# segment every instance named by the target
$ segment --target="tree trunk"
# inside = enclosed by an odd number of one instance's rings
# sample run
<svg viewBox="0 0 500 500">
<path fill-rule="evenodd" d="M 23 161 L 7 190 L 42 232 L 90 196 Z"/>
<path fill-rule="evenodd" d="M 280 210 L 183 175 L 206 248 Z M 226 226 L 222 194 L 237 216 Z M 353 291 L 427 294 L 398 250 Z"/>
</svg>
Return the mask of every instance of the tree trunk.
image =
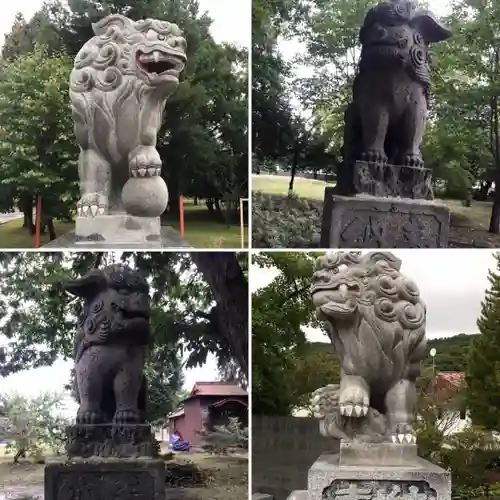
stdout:
<svg viewBox="0 0 500 500">
<path fill-rule="evenodd" d="M 19 208 L 23 213 L 24 220 L 23 223 L 23 227 L 27 228 L 34 235 L 35 230 L 33 219 L 33 196 L 23 196 L 19 201 Z"/>
<path fill-rule="evenodd" d="M 49 230 L 50 241 L 52 241 L 56 239 L 56 237 L 57 237 L 53 219 L 54 218 L 50 217 L 47 222 L 48 232 Z"/>
<path fill-rule="evenodd" d="M 289 186 L 288 195 L 289 193 L 289 197 L 293 191 L 294 181 L 296 173 L 297 166 L 298 160 L 298 153 L 299 151 L 298 144 L 296 141 L 294 148 L 293 163 L 292 161 L 291 176 Z"/>
<path fill-rule="evenodd" d="M 13 463 L 16 464 L 17 464 L 20 458 L 26 458 L 26 449 L 24 448 L 20 448 L 15 455 L 13 459 Z"/>
<path fill-rule="evenodd" d="M 489 230 L 490 233 L 499 234 L 500 230 L 500 148 L 499 127 L 498 104 L 498 98 L 495 94 L 490 101 L 491 110 L 490 121 L 490 125 L 492 134 L 490 136 L 493 142 L 492 147 L 495 164 L 495 186 L 494 201 L 491 216 Z M 498 74 L 500 63 L 500 48 L 496 48 L 494 73 Z"/>
<path fill-rule="evenodd" d="M 249 304 L 248 283 L 237 260 L 236 254 L 232 252 L 192 252 L 191 257 L 198 269 L 203 275 L 210 287 L 218 310 L 218 316 L 220 328 L 232 349 L 233 356 L 248 381 L 248 310 Z"/>
</svg>

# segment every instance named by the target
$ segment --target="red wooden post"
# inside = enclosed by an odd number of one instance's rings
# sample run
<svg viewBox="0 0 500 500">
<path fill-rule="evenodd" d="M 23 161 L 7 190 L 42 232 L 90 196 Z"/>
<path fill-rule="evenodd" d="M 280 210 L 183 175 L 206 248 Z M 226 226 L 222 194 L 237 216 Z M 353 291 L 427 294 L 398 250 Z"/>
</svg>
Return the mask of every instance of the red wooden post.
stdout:
<svg viewBox="0 0 500 500">
<path fill-rule="evenodd" d="M 179 202 L 180 222 L 180 233 L 181 237 L 184 237 L 184 207 L 183 196 L 180 196 L 179 198 Z"/>
</svg>

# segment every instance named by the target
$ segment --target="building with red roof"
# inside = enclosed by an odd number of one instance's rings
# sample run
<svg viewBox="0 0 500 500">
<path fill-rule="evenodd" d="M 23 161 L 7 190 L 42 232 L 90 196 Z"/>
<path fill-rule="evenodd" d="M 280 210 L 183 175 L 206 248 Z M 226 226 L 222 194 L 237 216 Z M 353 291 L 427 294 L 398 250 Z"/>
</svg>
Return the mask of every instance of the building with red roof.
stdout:
<svg viewBox="0 0 500 500">
<path fill-rule="evenodd" d="M 248 426 L 248 393 L 236 384 L 229 382 L 196 382 L 188 397 L 184 401 L 179 409 L 168 415 L 169 431 L 171 435 L 177 431 L 182 435 L 183 439 L 190 441 L 192 446 L 202 446 L 202 439 L 198 432 L 203 429 L 213 429 L 213 425 L 227 425 L 230 417 L 237 417 L 244 426 Z"/>
</svg>

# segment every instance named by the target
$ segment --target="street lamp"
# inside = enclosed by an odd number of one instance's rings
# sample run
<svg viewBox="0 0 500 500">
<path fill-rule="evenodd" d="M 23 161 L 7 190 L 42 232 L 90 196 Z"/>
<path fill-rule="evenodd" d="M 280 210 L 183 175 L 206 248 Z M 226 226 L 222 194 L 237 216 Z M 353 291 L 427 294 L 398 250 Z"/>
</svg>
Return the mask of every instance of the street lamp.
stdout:
<svg viewBox="0 0 500 500">
<path fill-rule="evenodd" d="M 430 351 L 430 356 L 432 357 L 433 369 L 433 377 L 435 377 L 435 361 L 436 349 L 434 348 L 433 347 Z"/>
</svg>

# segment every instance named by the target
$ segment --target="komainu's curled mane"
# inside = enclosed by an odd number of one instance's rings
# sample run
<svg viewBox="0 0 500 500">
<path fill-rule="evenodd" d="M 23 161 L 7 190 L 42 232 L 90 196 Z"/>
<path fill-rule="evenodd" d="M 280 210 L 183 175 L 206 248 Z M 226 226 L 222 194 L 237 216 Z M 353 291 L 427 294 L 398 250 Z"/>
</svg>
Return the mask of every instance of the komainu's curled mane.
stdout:
<svg viewBox="0 0 500 500">
<path fill-rule="evenodd" d="M 366 439 L 413 443 L 415 439 L 412 427 L 416 402 L 415 381 L 420 372 L 420 364 L 425 355 L 426 345 L 425 331 L 426 309 L 416 284 L 400 272 L 401 261 L 389 252 L 374 252 L 363 254 L 356 252 L 340 252 L 319 257 L 313 278 L 311 291 L 318 318 L 324 322 L 341 364 L 341 385 L 330 385 L 315 392 L 313 400 L 317 415 L 328 420 L 322 423 L 322 432 L 347 439 L 362 436 Z"/>
</svg>

